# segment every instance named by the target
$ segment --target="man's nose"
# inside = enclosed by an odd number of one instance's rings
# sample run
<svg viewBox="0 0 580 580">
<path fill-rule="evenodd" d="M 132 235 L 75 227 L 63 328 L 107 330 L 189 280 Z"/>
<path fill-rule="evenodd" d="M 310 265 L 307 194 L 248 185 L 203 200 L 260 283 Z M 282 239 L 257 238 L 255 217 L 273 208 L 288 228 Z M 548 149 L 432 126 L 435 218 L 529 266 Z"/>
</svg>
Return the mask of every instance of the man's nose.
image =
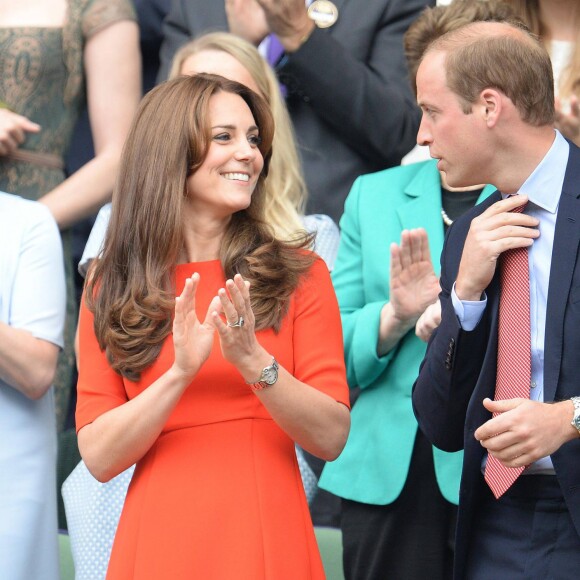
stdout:
<svg viewBox="0 0 580 580">
<path fill-rule="evenodd" d="M 417 141 L 418 145 L 422 145 L 425 146 L 431 144 L 432 140 L 432 136 L 430 131 L 425 120 L 424 115 L 421 120 L 421 121 L 417 135 Z"/>
</svg>

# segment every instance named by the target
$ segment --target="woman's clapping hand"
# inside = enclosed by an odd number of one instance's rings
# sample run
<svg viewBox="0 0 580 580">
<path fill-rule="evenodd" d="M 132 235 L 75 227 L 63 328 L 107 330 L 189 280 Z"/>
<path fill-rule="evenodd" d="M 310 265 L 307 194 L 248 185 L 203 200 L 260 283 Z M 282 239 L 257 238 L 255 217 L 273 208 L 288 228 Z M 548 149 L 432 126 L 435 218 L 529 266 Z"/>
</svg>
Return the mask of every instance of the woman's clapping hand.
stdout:
<svg viewBox="0 0 580 580">
<path fill-rule="evenodd" d="M 187 279 L 182 293 L 175 301 L 175 314 L 173 324 L 173 340 L 175 355 L 173 370 L 185 377 L 188 381 L 192 380 L 209 356 L 213 343 L 215 328 L 212 319 L 212 313 L 217 311 L 220 307 L 218 298 L 214 298 L 209 306 L 207 314 L 203 323 L 199 321 L 195 311 L 195 300 L 200 278 L 199 274 L 195 273 Z"/>
</svg>

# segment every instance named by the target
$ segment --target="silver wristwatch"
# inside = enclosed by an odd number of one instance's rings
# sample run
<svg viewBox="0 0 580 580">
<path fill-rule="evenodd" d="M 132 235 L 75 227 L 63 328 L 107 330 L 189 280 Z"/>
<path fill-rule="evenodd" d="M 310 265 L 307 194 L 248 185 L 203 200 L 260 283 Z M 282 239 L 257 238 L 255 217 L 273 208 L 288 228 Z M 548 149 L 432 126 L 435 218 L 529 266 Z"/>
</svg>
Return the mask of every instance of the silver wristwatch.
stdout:
<svg viewBox="0 0 580 580">
<path fill-rule="evenodd" d="M 263 369 L 260 376 L 257 381 L 248 383 L 253 390 L 261 390 L 275 384 L 278 378 L 278 364 L 274 357 L 272 357 L 272 364 L 268 366 Z"/>
<path fill-rule="evenodd" d="M 574 426 L 578 431 L 580 436 L 580 396 L 570 398 L 574 405 L 574 415 L 570 425 Z"/>
</svg>

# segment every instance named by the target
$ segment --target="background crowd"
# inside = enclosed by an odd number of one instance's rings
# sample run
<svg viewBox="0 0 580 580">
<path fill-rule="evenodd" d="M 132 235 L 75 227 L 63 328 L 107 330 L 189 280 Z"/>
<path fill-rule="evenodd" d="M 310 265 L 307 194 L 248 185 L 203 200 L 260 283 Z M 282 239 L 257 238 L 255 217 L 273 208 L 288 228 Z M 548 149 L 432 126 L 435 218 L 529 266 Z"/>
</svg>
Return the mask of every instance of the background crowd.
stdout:
<svg viewBox="0 0 580 580">
<path fill-rule="evenodd" d="M 452 183 L 430 155 L 418 104 L 418 71 L 430 43 L 469 24 L 481 21 L 528 27 L 546 48 L 553 70 L 553 119 L 546 125 L 580 147 L 580 7 L 575 0 L 375 0 L 227 0 L 223 2 L 196 0 L 0 0 L 0 487 L 0 578 L 58 578 L 57 529 L 70 533 L 77 579 L 188 577 L 188 569 L 219 577 L 277 578 L 324 578 L 311 524 L 341 529 L 344 577 L 351 579 L 452 577 L 464 447 L 442 444 L 428 420 L 419 429 L 411 395 L 431 338 L 442 320 L 439 260 L 450 225 L 494 192 L 491 173 L 467 183 Z M 192 542 L 205 544 L 198 555 L 187 548 Z"/>
</svg>

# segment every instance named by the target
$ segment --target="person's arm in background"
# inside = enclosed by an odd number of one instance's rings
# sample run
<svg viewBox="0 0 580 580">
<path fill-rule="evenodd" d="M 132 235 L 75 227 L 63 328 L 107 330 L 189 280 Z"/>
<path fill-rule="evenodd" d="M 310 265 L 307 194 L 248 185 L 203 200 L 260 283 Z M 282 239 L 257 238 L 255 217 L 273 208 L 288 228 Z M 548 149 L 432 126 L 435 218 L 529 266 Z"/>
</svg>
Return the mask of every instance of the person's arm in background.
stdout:
<svg viewBox="0 0 580 580">
<path fill-rule="evenodd" d="M 53 382 L 59 350 L 62 345 L 62 336 L 64 321 L 65 297 L 64 276 L 61 241 L 55 224 L 44 208 L 32 204 L 23 211 L 27 211 L 27 228 L 22 237 L 14 279 L 12 283 L 9 320 L 0 320 L 0 379 L 31 399 L 38 399 L 44 395 Z"/>
<path fill-rule="evenodd" d="M 95 157 L 53 190 L 39 200 L 48 207 L 61 228 L 65 228 L 85 217 L 94 213 L 106 202 L 110 201 L 123 145 L 139 101 L 141 92 L 141 70 L 137 23 L 127 20 L 115 22 L 96 32 L 86 42 L 84 53 L 84 62 L 87 86 L 88 107 L 95 149 Z"/>
<path fill-rule="evenodd" d="M 0 101 L 0 156 L 5 156 L 14 153 L 25 140 L 28 132 L 36 133 L 41 130 L 40 125 L 31 121 L 26 117 L 13 112 L 4 103 Z"/>
<path fill-rule="evenodd" d="M 228 31 L 228 26 L 224 6 L 224 2 L 212 0 L 172 0 L 170 10 L 163 24 L 163 41 L 160 53 L 161 64 L 157 79 L 158 83 L 167 79 L 173 58 L 177 50 L 184 44 L 193 38 L 203 33 L 217 30 Z M 190 13 L 196 15 L 194 20 L 187 19 Z M 187 4 L 191 10 L 185 9 Z"/>
<path fill-rule="evenodd" d="M 306 99 L 319 117 L 323 120 L 347 143 L 363 157 L 380 166 L 384 166 L 385 161 L 405 154 L 414 147 L 419 119 L 419 112 L 410 91 L 403 51 L 403 35 L 423 7 L 435 3 L 424 0 L 395 0 L 381 3 L 351 2 L 338 17 L 347 18 L 344 11 L 355 8 L 368 18 L 375 14 L 377 20 L 366 30 L 375 32 L 370 44 L 370 51 L 364 61 L 357 59 L 351 51 L 327 31 L 314 26 L 307 15 L 304 0 L 258 0 L 265 11 L 270 30 L 278 35 L 287 52 L 278 69 L 281 81 L 286 84 L 291 96 L 294 91 L 299 98 Z"/>
<path fill-rule="evenodd" d="M 45 340 L 35 337 L 28 331 L 12 327 L 5 323 L 0 321 L 0 379 L 21 392 L 30 399 L 38 399 L 43 396 L 53 382 L 59 350 L 58 346 Z"/>
<path fill-rule="evenodd" d="M 312 32 L 309 38 L 277 68 L 281 81 L 287 85 L 291 98 L 295 93 L 299 98 L 307 99 L 316 112 L 339 136 L 362 156 L 382 167 L 386 160 L 401 157 L 414 146 L 419 120 L 419 112 L 409 87 L 403 51 L 403 34 L 422 8 L 435 3 L 430 0 L 391 0 L 382 4 L 361 2 L 357 10 L 372 22 L 365 30 L 376 31 L 371 43 L 372 49 L 365 61 L 358 60 L 350 51 L 325 31 L 312 26 L 312 21 L 308 18 L 303 0 L 260 1 L 272 32 L 277 32 L 277 27 L 286 27 L 282 42 L 289 38 L 291 48 L 296 48 L 292 42 L 303 37 L 307 26 Z M 210 30 L 237 30 L 233 23 L 235 6 L 241 3 L 233 1 L 229 2 L 228 15 L 222 2 L 196 2 L 201 13 L 194 23 L 188 16 L 194 9 L 185 10 L 186 0 L 175 0 L 164 24 L 164 41 L 161 52 L 162 62 L 158 80 L 164 80 L 167 76 L 172 57 L 180 46 L 198 34 Z M 253 33 L 246 39 L 252 42 L 258 40 Z M 287 26 L 295 26 L 296 34 L 289 31 Z M 285 20 L 288 9 L 292 18 Z M 371 21 L 376 13 L 376 22 Z M 349 18 L 343 14 L 339 18 Z"/>
</svg>

